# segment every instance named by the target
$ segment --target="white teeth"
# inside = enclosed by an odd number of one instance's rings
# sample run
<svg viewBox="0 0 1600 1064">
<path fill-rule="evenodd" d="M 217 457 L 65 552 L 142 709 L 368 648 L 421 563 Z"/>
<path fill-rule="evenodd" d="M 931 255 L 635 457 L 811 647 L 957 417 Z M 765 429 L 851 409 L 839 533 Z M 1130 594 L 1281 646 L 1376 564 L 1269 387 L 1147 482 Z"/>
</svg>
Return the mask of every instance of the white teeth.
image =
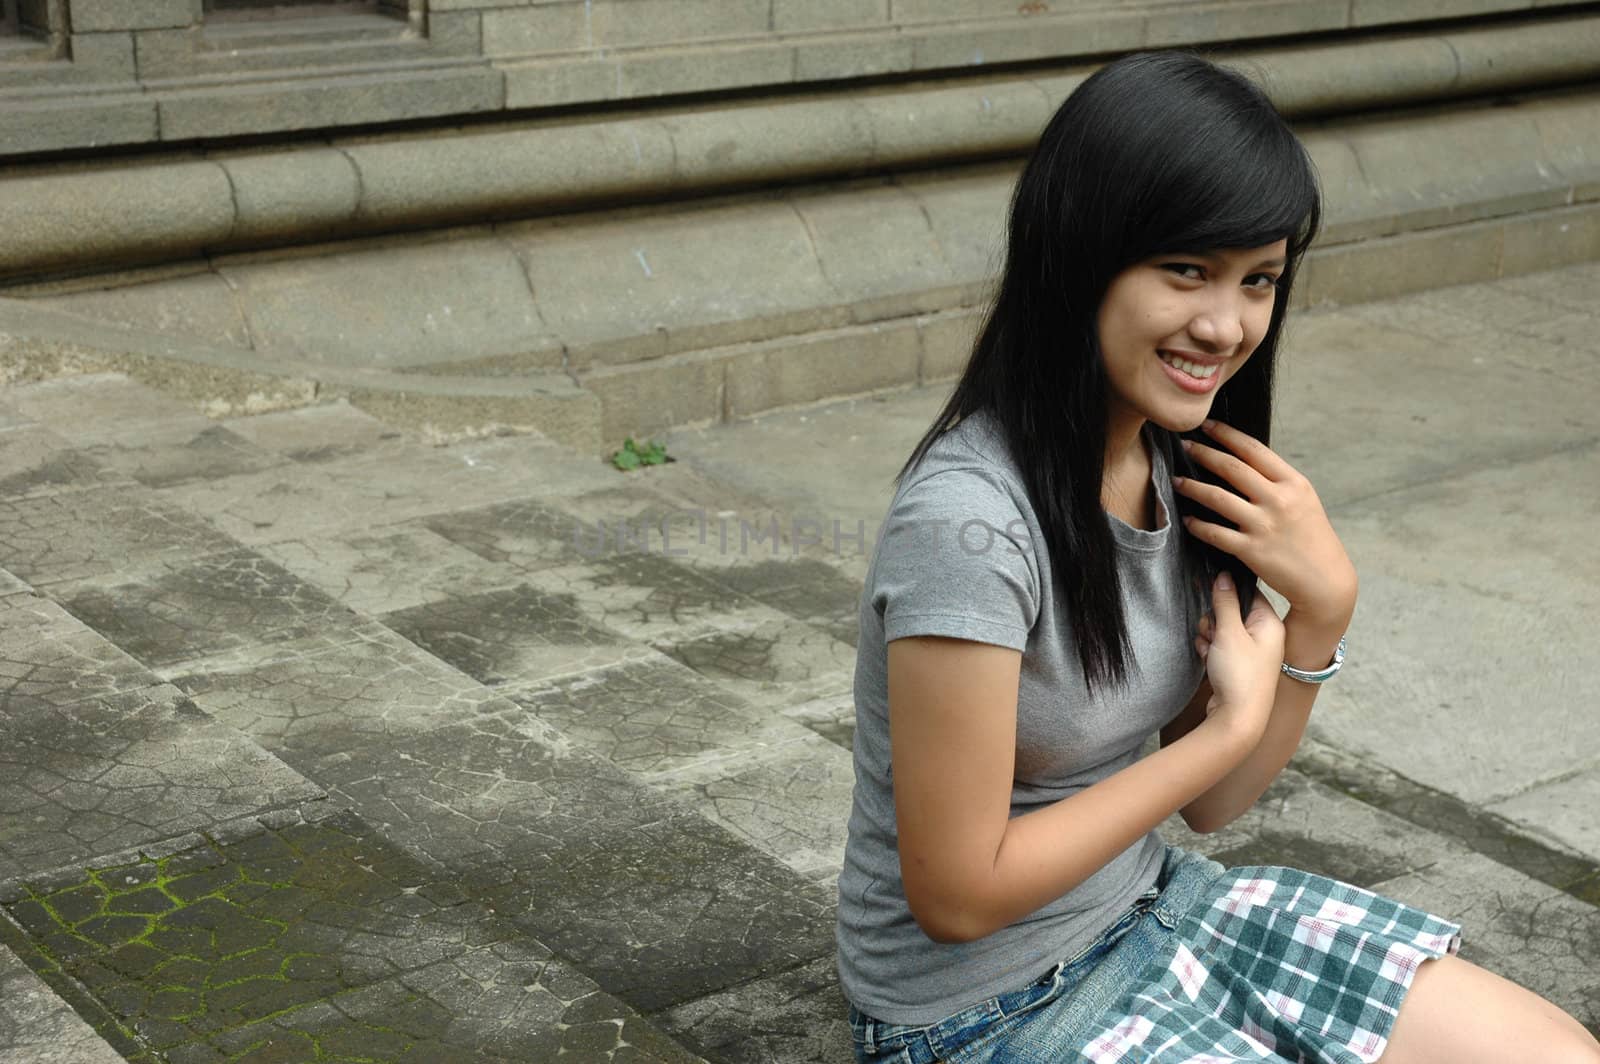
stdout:
<svg viewBox="0 0 1600 1064">
<path fill-rule="evenodd" d="M 1191 362 L 1171 355 L 1164 352 L 1157 352 L 1162 360 L 1179 369 L 1188 375 L 1200 379 L 1205 379 L 1214 375 L 1220 367 L 1219 365 L 1204 365 Z"/>
</svg>

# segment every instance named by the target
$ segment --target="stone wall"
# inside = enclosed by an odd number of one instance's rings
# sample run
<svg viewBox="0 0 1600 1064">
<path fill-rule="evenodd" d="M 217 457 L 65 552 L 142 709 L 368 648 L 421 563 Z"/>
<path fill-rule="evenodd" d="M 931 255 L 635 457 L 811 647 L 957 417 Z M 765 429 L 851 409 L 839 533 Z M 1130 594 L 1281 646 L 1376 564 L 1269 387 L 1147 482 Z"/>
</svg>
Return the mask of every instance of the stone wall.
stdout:
<svg viewBox="0 0 1600 1064">
<path fill-rule="evenodd" d="M 1559 6 L 1537 0 L 1198 0 L 1180 5 L 1142 0 L 1097 3 L 1084 0 L 521 0 L 298 0 L 269 16 L 263 0 L 4 0 L 16 14 L 0 31 L 0 159 L 120 145 L 186 143 L 239 136 L 340 129 L 725 90 L 823 85 L 846 80 L 981 69 L 1001 64 L 1079 59 L 1145 47 L 1213 44 L 1344 31 Z"/>
</svg>

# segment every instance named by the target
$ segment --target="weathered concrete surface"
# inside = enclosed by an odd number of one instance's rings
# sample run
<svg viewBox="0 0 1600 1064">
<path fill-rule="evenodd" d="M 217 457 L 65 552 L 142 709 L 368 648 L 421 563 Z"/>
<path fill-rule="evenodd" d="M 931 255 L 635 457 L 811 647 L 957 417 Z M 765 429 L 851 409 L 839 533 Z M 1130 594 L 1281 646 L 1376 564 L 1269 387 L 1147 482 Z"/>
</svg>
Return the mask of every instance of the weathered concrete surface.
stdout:
<svg viewBox="0 0 1600 1064">
<path fill-rule="evenodd" d="M 851 789 L 852 685 L 860 587 L 897 468 L 946 393 L 947 384 L 668 434 L 675 462 L 627 475 L 525 436 L 431 445 L 343 403 L 212 421 L 119 375 L 87 375 L 0 389 L 0 704 L 0 761 L 0 985 L 28 1006 L 0 1017 L 0 1054 L 43 1064 L 46 1048 L 143 1062 L 334 1057 L 356 1046 L 375 1059 L 779 1061 L 843 1064 L 850 1052 L 832 962 L 832 906 Z M 1285 356 L 1277 448 L 1316 482 L 1364 581 L 1346 672 L 1326 690 L 1296 762 L 1246 817 L 1211 837 L 1166 824 L 1170 839 L 1234 863 L 1290 863 L 1384 891 L 1464 923 L 1467 957 L 1536 989 L 1600 1030 L 1600 853 L 1592 818 L 1600 745 L 1590 713 L 1600 570 L 1581 547 L 1594 520 L 1600 357 L 1591 302 L 1600 272 L 1594 264 L 1298 317 Z"/>
</svg>

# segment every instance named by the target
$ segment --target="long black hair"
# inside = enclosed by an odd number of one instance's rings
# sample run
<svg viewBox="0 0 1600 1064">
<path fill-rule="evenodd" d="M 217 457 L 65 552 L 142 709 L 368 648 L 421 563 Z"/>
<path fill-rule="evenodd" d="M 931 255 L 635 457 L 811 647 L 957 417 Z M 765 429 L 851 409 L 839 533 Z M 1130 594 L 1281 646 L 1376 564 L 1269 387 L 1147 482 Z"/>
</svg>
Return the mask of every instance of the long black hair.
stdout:
<svg viewBox="0 0 1600 1064">
<path fill-rule="evenodd" d="M 1090 686 L 1125 681 L 1131 657 L 1111 527 L 1101 502 L 1109 397 L 1096 326 L 1101 301 L 1116 274 L 1157 254 L 1260 247 L 1286 238 L 1289 258 L 1279 280 L 1268 330 L 1250 358 L 1217 392 L 1210 415 L 1268 443 L 1276 349 L 1297 268 L 1320 223 L 1320 194 L 1310 157 L 1263 92 L 1246 78 L 1186 52 L 1129 55 L 1098 70 L 1071 93 L 1049 122 L 1016 185 L 1010 208 L 1006 260 L 996 296 L 955 390 L 894 480 L 899 484 L 941 433 L 969 414 L 989 408 L 1024 475 L 1029 498 L 1040 521 L 1058 590 L 1071 618 L 1084 675 Z M 1220 567 L 1230 569 L 1246 605 L 1255 591 L 1256 575 L 1230 556 L 1184 535 L 1185 561 L 1196 602 Z M 1217 483 L 1217 478 L 1191 464 L 1174 434 L 1150 422 L 1147 429 L 1175 472 Z M 1178 511 L 1220 520 L 1180 495 Z"/>
</svg>

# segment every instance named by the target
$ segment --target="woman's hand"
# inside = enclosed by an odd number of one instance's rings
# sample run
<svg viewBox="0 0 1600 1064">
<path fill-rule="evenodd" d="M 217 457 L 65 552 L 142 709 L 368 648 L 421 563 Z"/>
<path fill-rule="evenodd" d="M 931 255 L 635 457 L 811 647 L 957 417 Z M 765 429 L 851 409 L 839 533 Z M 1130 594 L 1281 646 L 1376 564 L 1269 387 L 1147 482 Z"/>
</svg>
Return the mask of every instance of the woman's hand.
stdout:
<svg viewBox="0 0 1600 1064">
<path fill-rule="evenodd" d="M 1204 663 L 1213 694 L 1206 708 L 1207 721 L 1217 721 L 1253 747 L 1265 730 L 1273 708 L 1284 647 L 1285 627 L 1265 595 L 1256 594 L 1250 613 L 1241 620 L 1237 592 L 1228 573 L 1219 573 L 1212 591 L 1212 613 L 1203 619 L 1194 644 Z"/>
<path fill-rule="evenodd" d="M 1208 419 L 1203 429 L 1228 450 L 1182 441 L 1191 459 L 1237 489 L 1243 497 L 1216 485 L 1189 478 L 1174 477 L 1175 490 L 1237 525 L 1236 529 L 1190 516 L 1185 519 L 1186 528 L 1196 538 L 1236 557 L 1289 602 L 1292 612 L 1342 630 L 1353 614 L 1357 587 L 1356 573 L 1309 480 L 1261 442 L 1231 426 Z"/>
</svg>

